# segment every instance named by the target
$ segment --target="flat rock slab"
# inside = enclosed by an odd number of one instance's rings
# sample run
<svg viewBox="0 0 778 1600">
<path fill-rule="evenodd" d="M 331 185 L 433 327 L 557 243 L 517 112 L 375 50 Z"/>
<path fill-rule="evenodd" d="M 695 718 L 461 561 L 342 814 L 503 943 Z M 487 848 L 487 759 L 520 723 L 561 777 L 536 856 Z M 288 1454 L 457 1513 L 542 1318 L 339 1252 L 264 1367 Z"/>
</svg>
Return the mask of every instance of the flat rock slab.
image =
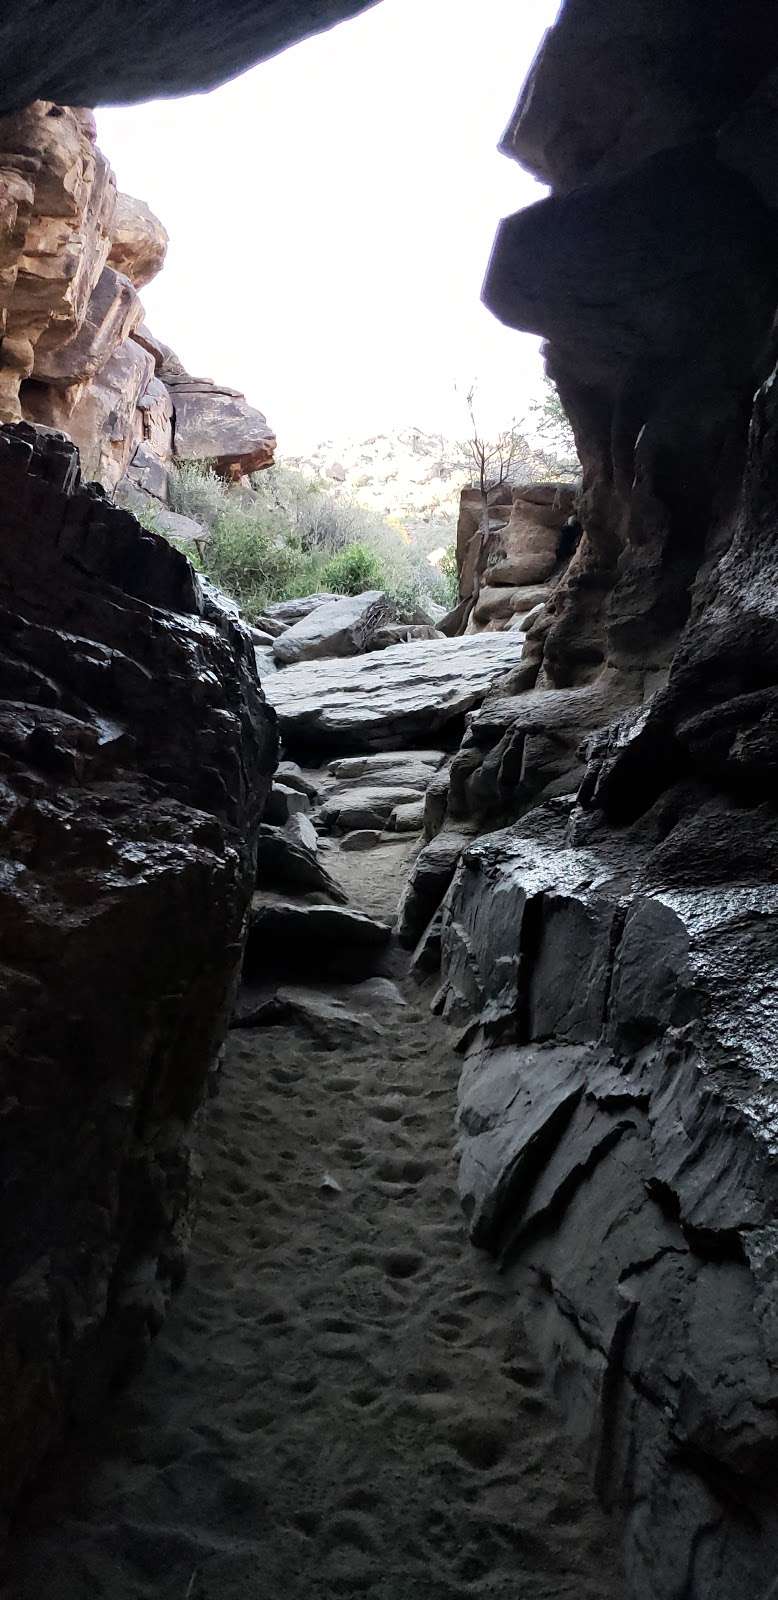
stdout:
<svg viewBox="0 0 778 1600">
<path fill-rule="evenodd" d="M 515 634 L 494 633 L 443 640 L 413 642 L 355 658 L 298 664 L 282 670 L 265 685 L 266 695 L 278 712 L 283 740 L 290 751 L 317 750 L 365 751 L 405 747 L 433 735 L 481 703 L 500 677 L 518 664 L 522 650 Z"/>
</svg>

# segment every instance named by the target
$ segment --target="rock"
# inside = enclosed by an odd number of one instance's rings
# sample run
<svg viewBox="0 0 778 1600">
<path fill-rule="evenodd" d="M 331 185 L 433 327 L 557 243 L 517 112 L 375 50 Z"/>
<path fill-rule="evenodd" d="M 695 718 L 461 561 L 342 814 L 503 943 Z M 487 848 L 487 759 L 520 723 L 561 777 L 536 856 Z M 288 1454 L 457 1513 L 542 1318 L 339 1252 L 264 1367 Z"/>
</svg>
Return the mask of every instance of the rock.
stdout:
<svg viewBox="0 0 778 1600">
<path fill-rule="evenodd" d="M 74 391 L 63 391 L 34 383 L 22 385 L 23 412 L 29 420 L 66 432 L 81 451 L 84 476 L 112 490 L 123 476 L 140 437 L 142 426 L 137 408 L 153 372 L 151 357 L 131 338 L 119 346 L 91 383 Z"/>
<path fill-rule="evenodd" d="M 284 834 L 295 844 L 315 854 L 319 848 L 319 838 L 311 819 L 303 812 L 297 812 L 292 814 L 284 825 Z"/>
<path fill-rule="evenodd" d="M 516 663 L 520 652 L 514 639 L 500 634 L 396 646 L 368 657 L 288 667 L 269 682 L 266 689 L 277 711 L 285 744 L 291 751 L 324 751 L 335 748 L 367 751 L 412 744 L 452 725 L 480 702 L 501 675 Z"/>
<path fill-rule="evenodd" d="M 412 802 L 419 802 L 418 790 L 414 787 L 392 787 L 384 785 L 376 787 L 346 787 L 340 792 L 326 798 L 316 814 L 320 826 L 326 830 L 336 830 L 344 833 L 359 829 L 381 829 L 387 826 L 396 807 Z"/>
<path fill-rule="evenodd" d="M 95 146 L 95 122 L 90 111 L 49 104 L 40 99 L 13 116 L 0 117 L 0 169 L 3 173 L 3 194 L 9 196 L 0 221 L 0 419 L 17 420 L 21 415 L 20 384 L 31 377 L 36 360 L 41 365 L 80 332 L 91 296 L 105 266 L 109 249 L 109 229 L 115 202 L 115 180 L 107 162 Z"/>
<path fill-rule="evenodd" d="M 275 756 L 274 729 L 259 695 L 249 642 L 239 625 L 200 616 L 201 598 L 186 559 L 97 494 L 78 488 L 78 454 L 67 439 L 25 425 L 0 429 L 0 585 L 2 589 L 4 849 L 15 870 L 3 880 L 0 957 L 6 980 L 3 1280 L 0 1347 L 0 1503 L 5 1514 L 72 1418 L 95 1413 L 116 1379 L 137 1367 L 182 1272 L 199 1186 L 194 1123 L 232 1006 L 253 869 L 254 836 Z"/>
<path fill-rule="evenodd" d="M 266 893 L 256 893 L 253 898 L 245 964 L 245 970 L 249 978 L 257 971 L 264 973 L 290 965 L 299 972 L 301 958 L 315 960 L 317 971 L 323 975 L 329 972 L 350 977 L 360 977 L 373 970 L 390 938 L 391 931 L 388 926 L 354 910 L 321 903 L 301 903 Z"/>
<path fill-rule="evenodd" d="M 258 628 L 273 639 L 277 638 L 285 629 L 289 625 L 268 615 L 264 614 L 257 619 L 257 624 Z"/>
<path fill-rule="evenodd" d="M 172 0 L 166 0 L 144 19 L 143 52 L 138 51 L 137 18 L 130 18 L 120 0 L 111 0 L 99 18 L 86 18 L 78 5 L 69 0 L 34 17 L 14 0 L 4 12 L 4 58 L 15 62 L 0 77 L 0 104 L 13 108 L 41 96 L 74 105 L 114 104 L 196 92 L 211 88 L 301 39 L 365 9 L 370 0 L 300 0 L 280 14 L 264 5 L 248 14 L 234 0 L 218 5 L 209 0 L 192 13 L 182 14 Z M 66 53 L 61 48 L 63 37 L 69 41 Z"/>
<path fill-rule="evenodd" d="M 373 650 L 384 649 L 396 644 L 410 642 L 423 639 L 428 640 L 446 637 L 438 629 L 430 625 L 410 625 L 402 623 L 393 623 L 379 628 L 371 635 L 369 648 Z"/>
<path fill-rule="evenodd" d="M 174 456 L 178 461 L 211 462 L 215 471 L 225 477 L 241 476 L 272 464 L 276 441 L 264 415 L 249 404 L 240 392 L 218 387 L 208 380 L 174 375 L 165 367 L 161 375 L 171 397 L 175 416 L 174 439 Z"/>
<path fill-rule="evenodd" d="M 269 888 L 294 893 L 316 893 L 345 904 L 349 896 L 331 876 L 316 858 L 315 852 L 294 841 L 279 829 L 265 824 L 260 828 L 257 859 L 257 886 L 261 889 Z"/>
<path fill-rule="evenodd" d="M 261 681 L 263 681 L 269 676 L 275 674 L 278 670 L 271 647 L 255 647 L 255 659 L 257 671 Z"/>
<path fill-rule="evenodd" d="M 339 784 L 369 782 L 375 785 L 383 782 L 396 783 L 399 772 L 407 782 L 410 771 L 419 778 L 419 787 L 425 787 L 425 768 L 428 783 L 445 758 L 443 750 L 404 750 L 400 751 L 386 751 L 331 760 L 326 769 Z"/>
<path fill-rule="evenodd" d="M 71 339 L 53 349 L 37 352 L 33 375 L 36 382 L 63 389 L 87 383 L 103 368 L 114 352 L 132 333 L 142 315 L 142 307 L 131 281 L 107 265 L 103 270 L 91 295 L 80 326 Z"/>
<path fill-rule="evenodd" d="M 327 804 L 342 798 L 348 799 L 355 790 L 374 789 L 406 789 L 424 795 L 443 756 L 439 753 L 434 764 L 423 759 L 424 754 L 410 750 L 392 753 L 391 760 L 386 760 L 387 751 L 375 755 L 341 760 L 330 764 L 330 770 L 336 769 L 337 775 L 334 782 L 328 785 L 325 798 Z"/>
<path fill-rule="evenodd" d="M 393 612 L 393 603 L 380 591 L 369 591 L 356 597 L 348 596 L 327 602 L 293 624 L 275 640 L 273 648 L 276 661 L 283 666 L 325 657 L 345 657 L 359 654 L 367 649 L 374 633 Z"/>
<path fill-rule="evenodd" d="M 283 760 L 278 763 L 275 776 L 277 781 L 297 790 L 306 795 L 312 801 L 317 800 L 321 792 L 320 785 L 312 779 L 310 775 L 306 775 L 296 763 L 288 760 Z"/>
<path fill-rule="evenodd" d="M 397 805 L 392 812 L 389 821 L 389 827 L 395 831 L 406 833 L 421 832 L 424 826 L 425 814 L 424 800 L 418 800 L 414 802 Z"/>
<path fill-rule="evenodd" d="M 512 602 L 515 590 L 511 588 L 493 587 L 481 588 L 476 602 L 473 615 L 476 622 L 482 625 L 496 621 L 507 621 L 512 615 Z"/>
<path fill-rule="evenodd" d="M 378 1021 L 378 1015 L 385 1014 L 385 1022 L 390 1025 L 393 1014 L 407 1005 L 397 986 L 387 978 L 375 977 L 355 984 L 339 984 L 335 990 L 297 984 L 280 986 L 271 992 L 246 990 L 240 1000 L 237 1016 L 232 1025 L 241 1027 L 287 1025 L 296 1026 L 327 1050 L 359 1045 L 366 1037 L 382 1038 L 387 1027 Z"/>
<path fill-rule="evenodd" d="M 453 879 L 460 856 L 468 841 L 465 835 L 447 832 L 437 836 L 420 851 L 413 864 L 403 892 L 398 910 L 398 939 L 405 948 L 413 949 L 436 912 Z"/>
<path fill-rule="evenodd" d="M 145 202 L 123 193 L 118 192 L 110 229 L 111 243 L 109 263 L 117 272 L 123 274 L 137 289 L 146 286 L 161 270 L 165 260 L 169 239 L 167 231 Z"/>
<path fill-rule="evenodd" d="M 372 849 L 381 842 L 382 831 L 379 827 L 375 829 L 356 829 L 344 835 L 340 841 L 340 849 L 348 851 L 358 851 Z"/>
<path fill-rule="evenodd" d="M 210 536 L 208 530 L 192 518 L 171 511 L 154 497 L 137 488 L 126 475 L 117 485 L 114 500 L 115 504 L 133 512 L 145 526 L 152 525 L 153 531 L 186 544 L 204 544 Z M 256 630 L 249 628 L 248 633 L 254 643 Z"/>
<path fill-rule="evenodd" d="M 307 795 L 297 788 L 274 780 L 265 806 L 265 817 L 269 823 L 282 826 L 296 813 L 306 813 L 310 811 L 310 801 Z"/>
<path fill-rule="evenodd" d="M 331 593 L 322 593 L 309 596 L 269 603 L 263 616 L 278 624 L 280 632 L 307 617 L 319 607 L 329 602 L 337 602 L 344 597 Z"/>
<path fill-rule="evenodd" d="M 537 585 L 533 586 L 522 586 L 515 589 L 511 596 L 511 611 L 515 614 L 525 618 L 535 610 L 546 603 L 550 592 L 549 586 L 544 585 Z"/>
<path fill-rule="evenodd" d="M 249 631 L 251 636 L 252 642 L 257 649 L 271 648 L 273 643 L 273 636 L 256 627 L 250 627 Z"/>
</svg>

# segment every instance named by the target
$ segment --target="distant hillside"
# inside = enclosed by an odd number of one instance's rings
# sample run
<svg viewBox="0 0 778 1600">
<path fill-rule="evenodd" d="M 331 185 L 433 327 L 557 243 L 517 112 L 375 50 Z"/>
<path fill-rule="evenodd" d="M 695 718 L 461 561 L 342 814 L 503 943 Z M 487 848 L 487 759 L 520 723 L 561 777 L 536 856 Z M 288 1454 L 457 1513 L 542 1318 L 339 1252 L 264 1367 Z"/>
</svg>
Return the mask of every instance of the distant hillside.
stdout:
<svg viewBox="0 0 778 1600">
<path fill-rule="evenodd" d="M 411 427 L 362 439 L 352 437 L 326 440 L 306 455 L 283 458 L 283 464 L 298 469 L 315 478 L 321 479 L 330 493 L 344 494 L 403 527 L 414 541 L 427 549 L 453 542 L 460 490 L 471 482 L 472 468 L 465 445 L 442 436 Z M 528 445 L 518 476 L 525 481 L 554 477 L 554 467 L 548 458 Z"/>
</svg>

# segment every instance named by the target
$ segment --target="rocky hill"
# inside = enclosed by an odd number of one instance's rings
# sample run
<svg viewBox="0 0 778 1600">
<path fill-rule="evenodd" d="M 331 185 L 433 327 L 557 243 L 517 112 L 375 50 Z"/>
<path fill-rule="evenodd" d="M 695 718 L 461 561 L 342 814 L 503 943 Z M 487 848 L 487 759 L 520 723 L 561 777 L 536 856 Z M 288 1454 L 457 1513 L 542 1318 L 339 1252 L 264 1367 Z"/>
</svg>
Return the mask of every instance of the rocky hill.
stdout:
<svg viewBox="0 0 778 1600">
<path fill-rule="evenodd" d="M 473 464 L 466 442 L 411 426 L 361 438 L 355 436 L 325 439 L 308 453 L 285 458 L 287 464 L 325 482 L 329 492 L 350 496 L 381 515 L 401 525 L 412 538 L 429 549 L 454 543 L 461 490 L 472 482 Z M 528 441 L 517 467 L 518 476 L 529 481 L 555 476 L 553 465 L 542 452 Z"/>
</svg>

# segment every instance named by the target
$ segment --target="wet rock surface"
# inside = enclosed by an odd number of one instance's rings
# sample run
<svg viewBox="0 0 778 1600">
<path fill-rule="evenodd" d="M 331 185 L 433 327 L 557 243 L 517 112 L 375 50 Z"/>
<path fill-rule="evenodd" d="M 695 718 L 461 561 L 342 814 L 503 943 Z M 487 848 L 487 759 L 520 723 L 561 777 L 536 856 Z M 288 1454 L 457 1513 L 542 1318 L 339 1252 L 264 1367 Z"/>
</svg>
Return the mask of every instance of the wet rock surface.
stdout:
<svg viewBox="0 0 778 1600">
<path fill-rule="evenodd" d="M 397 749 L 434 735 L 453 725 L 484 698 L 490 687 L 519 660 L 521 647 L 514 638 L 486 635 L 478 638 L 415 641 L 345 661 L 316 662 L 287 668 L 267 681 L 266 693 L 276 709 L 285 744 L 292 753 L 300 749 L 322 752 Z"/>
<path fill-rule="evenodd" d="M 0 1300 L 0 1501 L 5 1512 L 68 1426 L 99 1411 L 112 1380 L 138 1365 L 182 1275 L 199 1181 L 196 1121 L 231 1010 L 254 871 L 256 830 L 276 751 L 273 719 L 261 700 L 249 641 L 239 625 L 204 601 L 186 560 L 96 494 L 78 488 L 78 455 L 68 440 L 24 426 L 0 429 L 0 557 L 2 698 L 0 720 L 3 862 L 0 956 L 6 1001 L 2 1076 L 3 1278 Z"/>
</svg>

